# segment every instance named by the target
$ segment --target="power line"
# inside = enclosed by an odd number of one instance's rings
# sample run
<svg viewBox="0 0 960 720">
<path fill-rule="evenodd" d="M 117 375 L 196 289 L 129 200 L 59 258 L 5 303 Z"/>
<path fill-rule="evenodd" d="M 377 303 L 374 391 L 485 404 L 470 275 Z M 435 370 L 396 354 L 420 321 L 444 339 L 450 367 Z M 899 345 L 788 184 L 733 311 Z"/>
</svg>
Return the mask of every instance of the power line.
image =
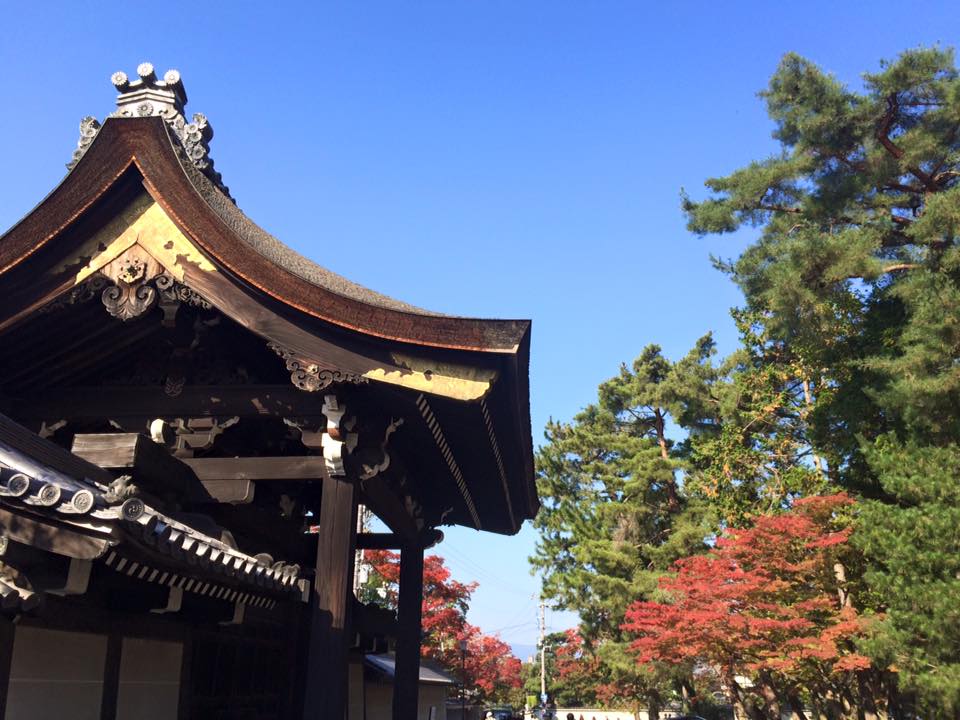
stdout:
<svg viewBox="0 0 960 720">
<path fill-rule="evenodd" d="M 527 626 L 532 624 L 536 621 L 530 620 L 521 621 L 521 618 L 527 616 L 532 607 L 536 596 L 531 596 L 520 612 L 513 615 L 507 623 L 501 627 L 490 632 L 500 632 L 504 630 L 516 628 L 522 626 Z"/>
<path fill-rule="evenodd" d="M 482 584 L 488 584 L 493 585 L 502 591 L 508 592 L 526 597 L 526 593 L 508 584 L 473 561 L 460 551 L 445 543 L 438 550 L 438 554 L 442 554 L 442 551 L 446 551 L 450 559 L 463 566 L 465 570 L 477 576 L 478 581 Z"/>
</svg>

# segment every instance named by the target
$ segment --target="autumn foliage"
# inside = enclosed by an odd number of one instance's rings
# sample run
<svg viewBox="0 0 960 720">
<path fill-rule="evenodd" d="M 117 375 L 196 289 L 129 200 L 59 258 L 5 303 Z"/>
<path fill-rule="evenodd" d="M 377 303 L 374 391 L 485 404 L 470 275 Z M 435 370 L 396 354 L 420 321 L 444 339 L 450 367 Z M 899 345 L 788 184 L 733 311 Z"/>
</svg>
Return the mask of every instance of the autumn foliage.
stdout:
<svg viewBox="0 0 960 720">
<path fill-rule="evenodd" d="M 424 582 L 422 612 L 422 655 L 462 681 L 472 697 L 479 700 L 504 698 L 510 690 L 520 687 L 520 660 L 513 655 L 509 646 L 497 637 L 485 634 L 477 627 L 467 622 L 466 617 L 470 598 L 478 583 L 461 583 L 453 578 L 442 557 L 434 554 L 424 557 Z M 370 550 L 365 552 L 364 559 L 371 566 L 389 605 L 396 608 L 400 567 L 398 554 L 388 551 Z M 466 642 L 465 657 L 460 647 L 462 641 Z"/>
<path fill-rule="evenodd" d="M 801 690 L 828 688 L 846 680 L 841 676 L 870 668 L 870 660 L 855 651 L 854 641 L 865 632 L 867 624 L 852 605 L 843 564 L 851 531 L 844 519 L 853 500 L 843 493 L 799 500 L 788 513 L 758 517 L 753 527 L 728 530 L 709 553 L 678 560 L 674 574 L 662 578 L 659 586 L 666 599 L 662 602 L 635 602 L 627 612 L 623 628 L 635 636 L 632 646 L 639 663 L 695 663 L 709 666 L 733 693 L 742 692 L 738 678 L 753 678 L 753 686 L 788 701 L 799 698 Z"/>
</svg>

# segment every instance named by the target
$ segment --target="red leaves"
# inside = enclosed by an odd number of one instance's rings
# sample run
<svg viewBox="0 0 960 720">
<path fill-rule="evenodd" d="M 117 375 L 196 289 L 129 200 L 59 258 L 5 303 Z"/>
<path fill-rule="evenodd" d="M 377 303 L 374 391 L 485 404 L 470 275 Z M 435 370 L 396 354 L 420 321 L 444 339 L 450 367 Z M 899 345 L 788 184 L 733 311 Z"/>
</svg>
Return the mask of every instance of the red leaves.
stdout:
<svg viewBox="0 0 960 720">
<path fill-rule="evenodd" d="M 635 636 L 632 647 L 640 664 L 655 661 L 674 663 L 694 661 L 746 673 L 765 669 L 788 674 L 818 662 L 829 670 L 844 672 L 870 666 L 866 658 L 851 651 L 850 639 L 863 632 L 864 624 L 851 607 L 841 605 L 834 565 L 851 531 L 842 519 L 843 509 L 853 502 L 846 494 L 804 499 L 783 515 L 759 517 L 751 528 L 731 529 L 708 554 L 686 558 L 675 563 L 676 574 L 662 579 L 659 586 L 673 602 L 635 602 L 628 611 L 622 628 Z"/>
<path fill-rule="evenodd" d="M 592 679 L 599 666 L 599 660 L 589 653 L 583 639 L 575 629 L 569 629 L 564 632 L 566 637 L 564 643 L 556 647 L 555 654 L 555 666 L 558 676 L 568 684 L 572 684 L 575 680 Z"/>
<path fill-rule="evenodd" d="M 433 660 L 450 673 L 464 680 L 466 687 L 482 697 L 489 697 L 520 686 L 520 660 L 515 657 L 508 645 L 496 637 L 483 634 L 480 629 L 466 622 L 466 614 L 471 596 L 478 583 L 460 583 L 453 579 L 442 558 L 436 554 L 424 557 L 424 589 L 422 605 L 423 657 Z M 400 555 L 389 551 L 367 550 L 363 558 L 386 583 L 387 601 L 396 608 Z M 464 658 L 460 647 L 462 641 L 466 641 L 466 654 Z"/>
<path fill-rule="evenodd" d="M 466 684 L 468 688 L 473 688 L 486 698 L 511 688 L 518 688 L 520 684 L 521 661 L 513 655 L 509 646 L 498 638 L 483 634 L 478 627 L 465 623 L 461 639 L 467 639 L 467 651 L 465 664 Z"/>
</svg>

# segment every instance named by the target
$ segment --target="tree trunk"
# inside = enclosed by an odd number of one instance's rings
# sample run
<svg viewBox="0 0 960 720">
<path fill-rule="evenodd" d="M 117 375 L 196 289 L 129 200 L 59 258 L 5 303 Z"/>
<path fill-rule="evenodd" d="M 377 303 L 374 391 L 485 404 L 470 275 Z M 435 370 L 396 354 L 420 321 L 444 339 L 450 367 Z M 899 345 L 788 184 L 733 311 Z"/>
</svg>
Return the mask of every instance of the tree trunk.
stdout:
<svg viewBox="0 0 960 720">
<path fill-rule="evenodd" d="M 803 419 L 806 424 L 807 416 L 814 406 L 809 380 L 804 377 L 802 384 L 806 406 L 806 410 L 803 415 Z M 814 450 L 812 454 L 812 460 L 819 474 L 824 474 L 823 462 L 819 454 Z"/>
<path fill-rule="evenodd" d="M 887 710 L 890 720 L 902 720 L 906 714 L 903 699 L 899 692 L 896 679 L 888 673 L 884 673 L 882 680 L 882 685 L 886 692 L 886 698 Z"/>
<path fill-rule="evenodd" d="M 796 689 L 794 689 L 787 692 L 787 700 L 791 709 L 791 720 L 809 720 L 803 708 L 803 704 L 802 699 Z"/>
<path fill-rule="evenodd" d="M 876 703 L 873 684 L 870 680 L 870 670 L 857 672 L 857 680 L 858 692 L 860 700 L 860 713 L 862 720 L 880 720 Z"/>
<path fill-rule="evenodd" d="M 677 682 L 679 683 L 680 693 L 682 700 L 682 706 L 685 713 L 691 713 L 695 711 L 694 703 L 694 699 L 696 696 L 695 688 L 688 678 L 682 678 Z"/>
<path fill-rule="evenodd" d="M 841 608 L 846 608 L 851 607 L 852 599 L 846 588 L 847 579 L 846 575 L 845 566 L 839 561 L 833 565 L 834 576 L 837 582 L 837 591 L 839 603 Z"/>
<path fill-rule="evenodd" d="M 833 690 L 828 690 L 825 694 L 825 698 L 827 702 L 828 712 L 831 718 L 851 718 L 852 706 L 845 693 L 838 693 Z"/>
<path fill-rule="evenodd" d="M 725 680 L 732 703 L 738 716 L 752 720 L 767 720 L 764 715 L 756 706 L 751 699 L 746 696 L 740 687 L 731 675 Z"/>
<path fill-rule="evenodd" d="M 666 461 L 669 461 L 669 452 L 665 430 L 665 416 L 663 412 L 660 408 L 656 408 L 654 412 L 655 418 L 655 429 L 658 445 L 660 449 L 661 458 Z M 666 487 L 668 498 L 668 506 L 671 511 L 679 510 L 680 502 L 675 477 L 672 476 Z"/>
<path fill-rule="evenodd" d="M 828 720 L 826 715 L 820 703 L 817 699 L 816 696 L 811 693 L 811 705 L 813 710 L 814 716 L 814 720 Z"/>
<path fill-rule="evenodd" d="M 781 720 L 782 714 L 782 710 L 780 700 L 769 678 L 762 675 L 759 679 L 758 686 L 759 691 L 765 702 L 765 713 L 773 720 Z"/>
<path fill-rule="evenodd" d="M 659 720 L 661 708 L 661 700 L 658 693 L 651 693 L 646 696 L 648 720 Z M 635 716 L 639 718 L 639 713 Z"/>
</svg>

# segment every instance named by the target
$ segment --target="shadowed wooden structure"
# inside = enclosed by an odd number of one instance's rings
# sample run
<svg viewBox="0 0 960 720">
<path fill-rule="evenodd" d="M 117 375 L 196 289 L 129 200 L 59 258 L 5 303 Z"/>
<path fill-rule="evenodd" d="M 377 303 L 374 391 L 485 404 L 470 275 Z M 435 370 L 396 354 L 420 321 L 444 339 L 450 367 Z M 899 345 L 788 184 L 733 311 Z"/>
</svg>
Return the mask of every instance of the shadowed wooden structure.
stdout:
<svg viewBox="0 0 960 720">
<path fill-rule="evenodd" d="M 138 667 L 150 672 L 150 649 L 176 665 L 176 716 L 346 718 L 352 663 L 361 667 L 363 653 L 396 647 L 393 718 L 416 718 L 423 550 L 443 537 L 435 528 L 453 524 L 510 535 L 537 512 L 528 405 L 529 321 L 464 319 L 431 313 L 360 287 L 296 254 L 249 220 L 237 207 L 209 157 L 210 124 L 202 115 L 184 118 L 185 91 L 175 70 L 161 78 L 145 63 L 134 80 L 115 73 L 118 109 L 102 124 L 87 117 L 69 174 L 55 190 L 0 239 L 0 614 L 0 703 L 18 718 L 31 696 L 16 683 L 27 637 L 103 637 L 100 718 L 123 717 L 136 695 Z M 354 555 L 362 547 L 401 549 L 400 616 L 360 604 L 353 595 Z M 357 536 L 358 505 L 371 509 L 391 532 Z"/>
</svg>

